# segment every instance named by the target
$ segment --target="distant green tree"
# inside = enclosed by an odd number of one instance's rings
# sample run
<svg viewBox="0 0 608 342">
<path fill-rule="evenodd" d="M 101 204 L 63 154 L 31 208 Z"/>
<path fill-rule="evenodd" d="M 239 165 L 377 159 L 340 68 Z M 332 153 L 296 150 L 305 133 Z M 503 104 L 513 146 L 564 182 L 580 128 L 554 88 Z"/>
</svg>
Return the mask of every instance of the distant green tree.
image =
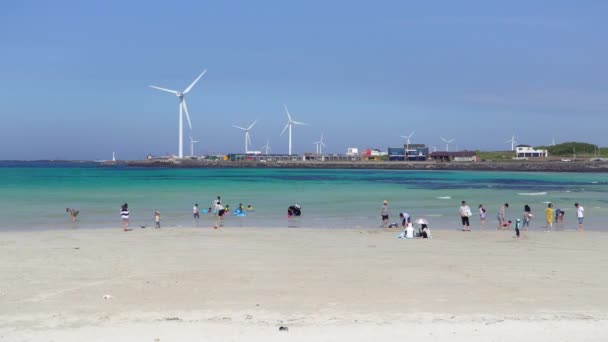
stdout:
<svg viewBox="0 0 608 342">
<path fill-rule="evenodd" d="M 567 142 L 549 146 L 539 146 L 535 148 L 540 149 L 548 149 L 549 155 L 556 156 L 572 156 L 574 153 L 582 155 L 585 154 L 590 155 L 594 155 L 598 146 L 593 144 L 580 142 Z"/>
</svg>

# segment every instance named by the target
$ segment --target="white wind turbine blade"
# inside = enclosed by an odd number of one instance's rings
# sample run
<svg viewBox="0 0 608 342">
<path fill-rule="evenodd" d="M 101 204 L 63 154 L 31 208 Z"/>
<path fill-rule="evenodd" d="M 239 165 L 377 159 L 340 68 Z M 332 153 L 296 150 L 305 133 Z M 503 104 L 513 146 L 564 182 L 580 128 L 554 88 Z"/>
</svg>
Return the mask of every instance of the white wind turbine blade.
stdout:
<svg viewBox="0 0 608 342">
<path fill-rule="evenodd" d="M 298 125 L 305 125 L 310 126 L 309 124 L 301 122 L 296 121 L 292 121 L 293 124 Z"/>
<path fill-rule="evenodd" d="M 257 122 L 257 120 L 255 120 L 247 129 L 247 130 L 251 130 L 251 129 Z"/>
<path fill-rule="evenodd" d="M 445 137 L 440 136 L 440 139 L 445 142 L 447 143 L 447 139 L 443 138 Z"/>
<path fill-rule="evenodd" d="M 149 87 L 152 88 L 163 91 L 168 92 L 173 94 L 178 95 L 179 92 L 177 91 L 168 89 L 155 86 L 150 85 Z"/>
<path fill-rule="evenodd" d="M 447 142 L 447 143 L 451 143 L 455 141 L 457 139 L 452 139 L 448 141 Z"/>
<path fill-rule="evenodd" d="M 283 135 L 290 125 L 290 123 L 288 123 L 282 131 L 280 135 L 281 136 Z"/>
<path fill-rule="evenodd" d="M 286 105 L 284 103 L 284 108 L 286 113 L 288 117 L 288 122 L 292 122 L 292 119 L 290 114 Z"/>
<path fill-rule="evenodd" d="M 408 137 L 408 138 L 412 138 L 414 135 L 416 131 L 412 131 Z"/>
<path fill-rule="evenodd" d="M 183 94 L 187 94 L 199 80 L 206 72 L 207 70 L 205 69 L 183 92 Z"/>
<path fill-rule="evenodd" d="M 234 127 L 245 131 L 248 130 L 244 128 L 239 126 L 233 125 L 232 126 Z"/>
<path fill-rule="evenodd" d="M 187 120 L 190 130 L 192 130 L 192 127 L 190 118 L 189 113 L 187 107 L 185 98 L 182 97 L 181 100 L 182 100 L 182 104 L 184 111 L 186 115 Z"/>
</svg>

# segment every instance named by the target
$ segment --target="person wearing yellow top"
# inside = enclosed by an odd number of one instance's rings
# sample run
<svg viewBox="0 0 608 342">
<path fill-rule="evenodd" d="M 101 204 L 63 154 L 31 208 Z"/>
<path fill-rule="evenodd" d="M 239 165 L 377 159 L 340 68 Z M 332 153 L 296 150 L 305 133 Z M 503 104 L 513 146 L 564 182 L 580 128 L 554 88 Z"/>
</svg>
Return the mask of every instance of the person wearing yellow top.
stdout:
<svg viewBox="0 0 608 342">
<path fill-rule="evenodd" d="M 547 209 L 545 209 L 546 223 L 547 223 L 546 228 L 548 230 L 552 229 L 553 219 L 553 212 L 554 214 L 553 204 L 551 203 L 549 203 Z"/>
</svg>

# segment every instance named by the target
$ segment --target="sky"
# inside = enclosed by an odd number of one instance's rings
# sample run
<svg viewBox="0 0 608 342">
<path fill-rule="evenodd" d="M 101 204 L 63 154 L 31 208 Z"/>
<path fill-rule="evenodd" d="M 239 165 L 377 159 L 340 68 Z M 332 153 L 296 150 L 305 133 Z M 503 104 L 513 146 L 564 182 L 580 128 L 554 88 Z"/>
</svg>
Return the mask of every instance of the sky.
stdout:
<svg viewBox="0 0 608 342">
<path fill-rule="evenodd" d="M 119 159 L 140 159 L 148 155 L 178 154 L 178 98 L 150 88 L 149 84 L 183 91 L 204 68 L 208 71 L 187 96 L 193 129 L 185 128 L 184 153 L 190 153 L 189 135 L 200 141 L 195 146 L 195 154 L 215 154 L 244 151 L 244 133 L 231 125 L 245 126 L 259 119 L 251 134 L 254 151 L 269 142 L 273 153 L 287 153 L 288 135 L 279 136 L 287 120 L 283 107 L 286 103 L 294 119 L 310 125 L 293 127 L 293 153 L 314 152 L 314 143 L 324 134 L 328 153 L 345 153 L 348 147 L 383 149 L 404 144 L 403 136 L 415 131 L 412 142 L 446 149 L 439 136 L 455 140 L 450 149 L 508 150 L 513 133 L 519 143 L 537 145 L 568 141 L 584 141 L 608 147 L 608 43 L 607 1 L 466 1 L 229 1 L 1 1 L 0 5 L 0 159 L 110 159 L 113 151 Z"/>
</svg>

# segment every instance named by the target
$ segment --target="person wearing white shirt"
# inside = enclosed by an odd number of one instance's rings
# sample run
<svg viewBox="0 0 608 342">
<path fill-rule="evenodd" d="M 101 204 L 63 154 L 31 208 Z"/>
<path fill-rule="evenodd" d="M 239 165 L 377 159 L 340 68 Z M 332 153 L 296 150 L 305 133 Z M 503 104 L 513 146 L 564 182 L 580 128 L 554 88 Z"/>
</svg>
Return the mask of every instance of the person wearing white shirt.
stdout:
<svg viewBox="0 0 608 342">
<path fill-rule="evenodd" d="M 412 224 L 413 223 L 408 223 L 408 224 L 405 231 L 406 233 L 406 239 L 413 239 L 414 237 L 414 228 Z"/>
<path fill-rule="evenodd" d="M 471 212 L 470 208 L 467 204 L 465 200 L 461 202 L 461 206 L 459 209 L 459 213 L 460 215 L 463 228 L 462 230 L 465 231 L 470 231 L 470 226 L 469 217 L 471 216 Z"/>
<path fill-rule="evenodd" d="M 199 211 L 200 213 L 198 204 L 195 204 L 192 210 L 193 210 L 193 216 L 196 222 L 198 223 L 200 215 L 199 213 Z"/>
<path fill-rule="evenodd" d="M 577 230 L 582 231 L 584 230 L 583 224 L 584 214 L 584 207 L 578 203 L 575 203 L 575 206 L 577 210 L 577 215 L 578 225 Z"/>
</svg>

